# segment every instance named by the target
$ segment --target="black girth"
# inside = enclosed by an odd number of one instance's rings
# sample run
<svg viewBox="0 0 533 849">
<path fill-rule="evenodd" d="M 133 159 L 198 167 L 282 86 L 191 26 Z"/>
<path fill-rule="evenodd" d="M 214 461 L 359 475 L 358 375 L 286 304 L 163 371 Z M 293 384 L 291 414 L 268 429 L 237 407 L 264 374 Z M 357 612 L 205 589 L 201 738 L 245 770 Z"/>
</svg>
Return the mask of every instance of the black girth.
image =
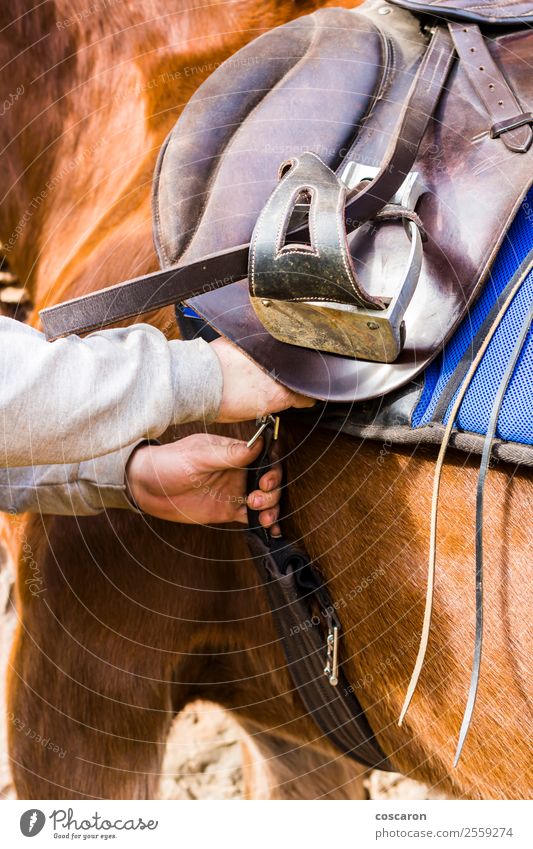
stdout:
<svg viewBox="0 0 533 849">
<path fill-rule="evenodd" d="M 338 664 L 338 653 L 342 654 L 342 628 L 326 585 L 305 551 L 282 537 L 274 538 L 259 525 L 257 511 L 248 510 L 249 528 L 245 533 L 252 558 L 266 593 L 287 663 L 287 667 L 307 711 L 321 731 L 346 755 L 366 766 L 389 771 L 393 770 L 374 735 L 363 709 Z M 265 441 L 265 447 L 257 463 L 249 469 L 248 492 L 257 489 L 260 478 L 270 466 L 270 451 L 273 434 L 272 424 L 268 424 L 262 435 Z"/>
</svg>

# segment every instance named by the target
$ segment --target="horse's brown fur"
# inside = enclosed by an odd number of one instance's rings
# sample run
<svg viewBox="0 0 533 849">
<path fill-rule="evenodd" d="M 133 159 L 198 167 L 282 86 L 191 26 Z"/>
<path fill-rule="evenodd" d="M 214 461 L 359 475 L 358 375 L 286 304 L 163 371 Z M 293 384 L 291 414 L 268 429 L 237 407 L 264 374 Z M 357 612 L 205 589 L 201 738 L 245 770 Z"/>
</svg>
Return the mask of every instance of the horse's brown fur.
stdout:
<svg viewBox="0 0 533 849">
<path fill-rule="evenodd" d="M 168 730 L 174 714 L 193 698 L 212 699 L 232 710 L 252 736 L 247 759 L 251 766 L 266 757 L 258 795 L 306 798 L 360 796 L 359 769 L 338 755 L 307 716 L 287 674 L 264 597 L 238 531 L 174 526 L 123 512 L 90 519 L 34 518 L 11 529 L 11 540 L 28 545 L 39 573 L 38 595 L 21 552 L 18 580 L 18 628 L 10 666 L 8 715 L 11 757 L 18 795 L 25 797 L 154 797 Z M 527 797 L 527 729 L 532 713 L 527 689 L 528 477 L 502 464 L 490 472 L 486 502 L 486 633 L 481 682 L 475 718 L 458 770 L 450 768 L 467 689 L 473 637 L 473 503 L 478 460 L 451 453 L 445 468 L 439 527 L 439 554 L 434 623 L 426 667 L 403 729 L 395 725 L 416 653 L 424 595 L 434 453 L 390 452 L 390 447 L 322 432 L 309 434 L 296 418 L 284 429 L 287 454 L 287 535 L 303 541 L 327 578 L 344 625 L 343 666 L 384 748 L 397 769 L 463 797 Z M 319 5 L 312 3 L 241 2 L 172 8 L 160 0 L 142 4 L 94 3 L 97 11 L 84 16 L 85 0 L 30 5 L 18 0 L 0 9 L 0 102 L 22 84 L 25 90 L 2 118 L 0 142 L 3 189 L 0 228 L 10 264 L 31 292 L 36 308 L 155 268 L 150 232 L 149 186 L 157 150 L 190 95 L 215 65 L 260 32 Z M 152 319 L 169 334 L 175 332 L 168 310 Z"/>
</svg>

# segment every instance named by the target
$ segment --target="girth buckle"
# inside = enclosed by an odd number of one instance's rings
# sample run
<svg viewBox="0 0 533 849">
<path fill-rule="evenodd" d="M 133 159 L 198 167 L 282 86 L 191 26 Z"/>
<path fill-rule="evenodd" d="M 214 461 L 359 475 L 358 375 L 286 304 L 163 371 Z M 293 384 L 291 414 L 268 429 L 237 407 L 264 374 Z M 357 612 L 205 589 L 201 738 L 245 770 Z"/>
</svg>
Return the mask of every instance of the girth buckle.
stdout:
<svg viewBox="0 0 533 849">
<path fill-rule="evenodd" d="M 338 657 L 339 627 L 330 621 L 326 643 L 326 664 L 324 668 L 324 673 L 331 686 L 337 686 L 338 682 L 338 668 L 339 670 Z"/>
<path fill-rule="evenodd" d="M 256 419 L 256 426 L 259 428 L 247 443 L 248 448 L 252 447 L 259 438 L 268 427 L 272 426 L 273 430 L 272 439 L 275 441 L 278 437 L 280 420 L 278 416 L 270 414 L 263 416 L 258 416 Z"/>
</svg>

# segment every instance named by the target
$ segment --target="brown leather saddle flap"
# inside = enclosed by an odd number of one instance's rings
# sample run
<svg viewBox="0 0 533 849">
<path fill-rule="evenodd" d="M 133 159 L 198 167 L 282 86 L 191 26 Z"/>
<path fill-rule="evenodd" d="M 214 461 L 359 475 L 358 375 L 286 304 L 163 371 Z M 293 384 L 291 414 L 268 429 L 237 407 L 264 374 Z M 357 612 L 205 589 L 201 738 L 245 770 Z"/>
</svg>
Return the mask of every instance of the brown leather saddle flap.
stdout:
<svg viewBox="0 0 533 849">
<path fill-rule="evenodd" d="M 225 63 L 201 86 L 184 111 L 161 152 L 154 184 L 155 241 L 162 267 L 184 263 L 249 241 L 258 216 L 276 184 L 280 162 L 309 149 L 337 170 L 344 158 L 379 167 L 427 44 L 418 19 L 402 8 L 388 5 L 389 14 L 381 15 L 384 3 L 369 2 L 357 10 L 324 9 L 261 36 Z M 497 252 L 531 180 L 532 151 L 522 155 L 510 152 L 500 139 L 490 138 L 486 112 L 459 63 L 455 63 L 414 165 L 427 189 L 416 208 L 427 234 L 421 276 L 406 315 L 406 346 L 393 364 L 372 363 L 283 344 L 268 335 L 250 305 L 246 280 L 192 299 L 190 304 L 206 321 L 289 387 L 318 398 L 339 401 L 363 400 L 390 392 L 409 381 L 429 363 L 453 332 L 486 279 Z M 353 260 L 367 291 L 377 295 L 392 294 L 406 262 L 409 245 L 400 222 L 360 227 L 349 237 Z M 531 37 L 527 31 L 512 31 L 489 42 L 491 55 L 510 81 L 520 101 L 532 107 L 533 82 L 530 71 Z"/>
</svg>

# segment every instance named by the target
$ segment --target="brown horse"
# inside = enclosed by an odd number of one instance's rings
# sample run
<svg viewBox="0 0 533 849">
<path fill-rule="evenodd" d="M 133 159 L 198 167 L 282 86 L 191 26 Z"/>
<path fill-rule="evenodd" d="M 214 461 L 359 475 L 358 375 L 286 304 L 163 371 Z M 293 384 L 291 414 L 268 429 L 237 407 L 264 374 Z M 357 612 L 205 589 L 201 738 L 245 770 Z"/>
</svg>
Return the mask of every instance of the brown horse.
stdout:
<svg viewBox="0 0 533 849">
<path fill-rule="evenodd" d="M 154 798 L 167 736 L 174 716 L 193 698 L 209 699 L 230 710 L 250 736 L 247 757 L 250 796 L 342 799 L 360 795 L 362 768 L 338 754 L 309 718 L 289 678 L 267 605 L 239 530 L 180 527 L 118 510 L 90 519 L 39 517 L 11 522 L 11 541 L 20 548 L 17 601 L 18 627 L 10 665 L 8 717 L 11 759 L 17 792 L 21 798 Z M 486 645 L 475 719 L 458 769 L 450 769 L 468 683 L 474 622 L 473 505 L 478 462 L 450 451 L 444 472 L 434 622 L 427 660 L 413 705 L 401 730 L 396 724 L 417 650 L 425 590 L 430 501 L 435 455 L 429 450 L 391 452 L 388 446 L 307 429 L 293 419 L 284 434 L 287 484 L 284 531 L 293 540 L 302 540 L 324 574 L 344 621 L 343 667 L 385 752 L 397 770 L 461 797 L 520 798 L 528 796 L 526 731 L 531 717 L 526 680 L 528 600 L 526 507 L 530 491 L 525 473 L 500 465 L 491 472 L 486 494 Z M 266 0 L 210 4 L 153 1 L 136 5 L 112 0 L 56 0 L 35 6 L 16 0 L 0 9 L 0 79 L 2 175 L 1 236 L 10 266 L 31 293 L 36 312 L 43 306 L 156 268 L 150 233 L 150 181 L 158 148 L 191 93 L 217 64 L 259 33 L 321 4 Z M 176 332 L 170 312 L 152 318 L 168 334 Z"/>
</svg>

